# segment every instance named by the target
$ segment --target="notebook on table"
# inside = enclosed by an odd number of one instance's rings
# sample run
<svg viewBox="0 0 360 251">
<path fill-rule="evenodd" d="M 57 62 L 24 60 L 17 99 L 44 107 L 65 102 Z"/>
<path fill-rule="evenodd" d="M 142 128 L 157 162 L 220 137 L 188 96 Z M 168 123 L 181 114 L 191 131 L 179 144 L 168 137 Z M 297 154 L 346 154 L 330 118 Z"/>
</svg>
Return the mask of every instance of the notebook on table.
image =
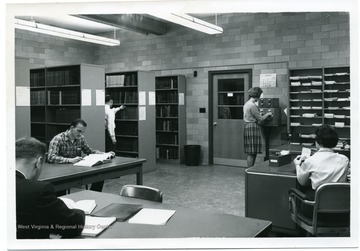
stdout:
<svg viewBox="0 0 360 251">
<path fill-rule="evenodd" d="M 91 214 L 92 216 L 103 217 L 116 217 L 117 222 L 118 221 L 125 221 L 131 217 L 142 209 L 142 205 L 135 204 L 115 203 L 111 203 L 111 204 L 98 211 Z"/>
</svg>

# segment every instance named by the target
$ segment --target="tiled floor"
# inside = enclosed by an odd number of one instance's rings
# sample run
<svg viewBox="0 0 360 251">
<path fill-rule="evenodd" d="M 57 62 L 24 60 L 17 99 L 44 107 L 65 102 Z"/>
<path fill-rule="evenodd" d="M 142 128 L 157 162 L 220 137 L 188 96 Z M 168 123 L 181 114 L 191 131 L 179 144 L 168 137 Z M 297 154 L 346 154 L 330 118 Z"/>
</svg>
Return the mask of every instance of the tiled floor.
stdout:
<svg viewBox="0 0 360 251">
<path fill-rule="evenodd" d="M 176 204 L 187 207 L 205 210 L 209 210 L 241 216 L 245 216 L 245 179 L 244 174 L 245 168 L 237 167 L 211 165 L 213 166 L 191 166 L 163 163 L 157 163 L 157 170 L 144 174 L 144 185 L 159 188 L 163 193 L 163 203 Z M 122 186 L 126 184 L 136 184 L 136 179 L 135 175 L 129 175 L 120 178 L 106 181 L 102 192 L 119 194 Z"/>
</svg>

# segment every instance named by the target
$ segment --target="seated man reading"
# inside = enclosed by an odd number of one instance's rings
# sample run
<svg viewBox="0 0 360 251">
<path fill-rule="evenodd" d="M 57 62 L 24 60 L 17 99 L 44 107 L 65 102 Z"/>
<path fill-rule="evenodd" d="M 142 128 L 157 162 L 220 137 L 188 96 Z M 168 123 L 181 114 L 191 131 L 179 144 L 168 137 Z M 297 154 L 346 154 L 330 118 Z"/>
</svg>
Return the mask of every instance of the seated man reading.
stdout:
<svg viewBox="0 0 360 251">
<path fill-rule="evenodd" d="M 33 138 L 25 138 L 16 141 L 16 213 L 17 235 L 17 239 L 38 239 L 49 238 L 50 234 L 58 234 L 65 238 L 69 238 L 79 236 L 82 232 L 85 221 L 85 215 L 82 210 L 74 209 L 70 209 L 56 196 L 54 187 L 51 183 L 43 182 L 37 180 L 41 173 L 46 151 L 46 145 Z"/>
<path fill-rule="evenodd" d="M 80 119 L 75 119 L 71 124 L 68 130 L 57 135 L 52 139 L 49 145 L 48 158 L 48 162 L 53 163 L 76 163 L 82 159 L 81 154 L 82 152 L 86 154 L 94 154 L 103 153 L 97 150 L 93 150 L 88 144 L 83 134 L 86 130 L 87 124 L 84 120 Z M 101 192 L 103 187 L 104 181 L 100 181 L 92 184 L 91 189 L 92 190 Z"/>
</svg>

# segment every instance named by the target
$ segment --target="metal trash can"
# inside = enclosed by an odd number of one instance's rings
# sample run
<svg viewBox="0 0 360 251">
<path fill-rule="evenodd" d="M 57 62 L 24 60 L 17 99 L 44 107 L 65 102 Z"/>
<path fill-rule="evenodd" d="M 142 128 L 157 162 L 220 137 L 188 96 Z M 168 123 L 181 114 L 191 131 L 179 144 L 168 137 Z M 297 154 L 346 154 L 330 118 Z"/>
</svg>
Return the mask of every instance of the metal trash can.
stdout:
<svg viewBox="0 0 360 251">
<path fill-rule="evenodd" d="M 185 164 L 185 165 L 190 166 L 198 166 L 200 163 L 200 154 L 201 146 L 199 145 L 184 145 Z"/>
</svg>

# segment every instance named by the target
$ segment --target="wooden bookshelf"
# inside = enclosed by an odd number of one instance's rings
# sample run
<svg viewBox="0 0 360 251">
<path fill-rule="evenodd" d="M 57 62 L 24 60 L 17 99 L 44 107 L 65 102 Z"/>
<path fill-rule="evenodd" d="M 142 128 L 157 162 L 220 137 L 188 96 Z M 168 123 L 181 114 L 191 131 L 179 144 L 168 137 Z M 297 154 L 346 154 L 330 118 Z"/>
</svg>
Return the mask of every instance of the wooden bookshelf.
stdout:
<svg viewBox="0 0 360 251">
<path fill-rule="evenodd" d="M 115 132 L 117 141 L 116 150 L 116 155 L 126 157 L 143 158 L 147 160 L 143 165 L 145 172 L 156 169 L 155 162 L 155 100 L 149 100 L 155 98 L 155 74 L 151 72 L 135 71 L 130 72 L 119 72 L 107 73 L 105 77 L 105 83 L 106 95 L 110 95 L 113 100 L 113 106 L 118 107 L 124 105 L 126 108 L 117 112 L 115 120 L 116 126 Z"/>
<path fill-rule="evenodd" d="M 92 148 L 105 151 L 104 117 L 104 105 L 96 105 L 96 90 L 104 91 L 103 85 L 105 72 L 104 67 L 95 65 L 81 64 L 79 65 L 73 65 L 50 67 L 30 70 L 30 99 L 31 135 L 36 138 L 48 144 L 55 135 L 68 129 L 72 121 L 77 118 L 83 118 L 88 124 L 85 134 L 87 141 Z M 90 90 L 91 96 L 89 98 L 91 104 L 82 105 L 82 98 L 81 96 L 82 90 Z"/>
<path fill-rule="evenodd" d="M 184 163 L 184 146 L 186 143 L 186 108 L 185 104 L 186 82 L 185 76 L 181 75 L 176 75 L 174 76 L 162 76 L 156 77 L 155 83 L 156 93 L 156 156 L 158 160 L 174 161 L 180 163 Z"/>
<path fill-rule="evenodd" d="M 315 148 L 314 132 L 317 127 L 323 124 L 328 124 L 333 126 L 338 133 L 340 139 L 338 144 L 335 148 L 336 151 L 342 152 L 348 155 L 350 147 L 350 67 L 333 67 L 306 69 L 292 69 L 289 73 L 289 114 L 288 119 L 289 131 L 291 140 L 290 144 L 308 147 Z"/>
</svg>

